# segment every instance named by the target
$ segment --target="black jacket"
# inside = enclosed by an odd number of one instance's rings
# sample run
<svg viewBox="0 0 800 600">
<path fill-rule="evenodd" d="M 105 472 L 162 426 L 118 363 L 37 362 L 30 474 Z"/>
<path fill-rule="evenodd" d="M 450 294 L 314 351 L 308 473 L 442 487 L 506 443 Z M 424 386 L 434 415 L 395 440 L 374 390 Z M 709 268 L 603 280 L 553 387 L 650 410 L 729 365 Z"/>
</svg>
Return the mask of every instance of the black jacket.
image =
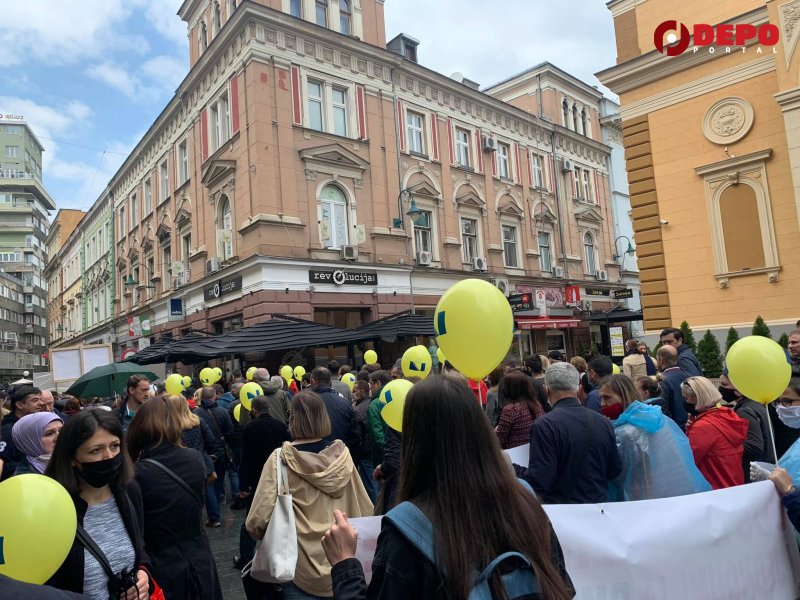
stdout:
<svg viewBox="0 0 800 600">
<path fill-rule="evenodd" d="M 733 408 L 737 416 L 747 420 L 749 424 L 747 438 L 743 445 L 744 449 L 742 460 L 745 483 L 750 483 L 750 461 L 763 461 L 776 464 L 772 448 L 772 444 L 768 419 L 769 417 L 765 405 L 744 397 Z"/>
<path fill-rule="evenodd" d="M 321 397 L 325 405 L 331 424 L 331 434 L 323 439 L 329 446 L 334 440 L 338 439 L 343 441 L 347 445 L 352 455 L 354 451 L 354 442 L 356 438 L 356 427 L 352 405 L 343 397 L 330 386 L 322 385 L 316 387 L 311 390 Z"/>
<path fill-rule="evenodd" d="M 145 550 L 143 532 L 144 531 L 141 489 L 135 480 L 124 486 L 112 485 L 111 489 L 126 530 L 133 546 L 135 554 L 135 569 L 143 568 L 152 573 L 151 561 Z M 45 584 L 59 589 L 82 593 L 84 580 L 84 547 L 76 538 L 65 560 L 52 577 Z M 73 496 L 73 500 L 76 510 L 78 523 L 82 526 L 88 505 L 80 496 Z"/>
<path fill-rule="evenodd" d="M 18 465 L 25 457 L 14 445 L 12 439 L 12 429 L 14 425 L 21 418 L 12 412 L 2 419 L 2 426 L 0 429 L 0 458 L 3 462 L 2 474 L 0 476 L 0 480 L 3 480 L 14 475 Z"/>
<path fill-rule="evenodd" d="M 363 460 L 372 461 L 373 437 L 367 418 L 367 413 L 371 400 L 368 395 L 353 407 L 356 435 L 354 442 L 355 452 L 352 456 L 354 463 Z"/>
<path fill-rule="evenodd" d="M 703 376 L 703 372 L 698 360 L 690 347 L 686 344 L 682 344 L 678 349 L 678 366 L 691 377 L 692 376 Z"/>
<path fill-rule="evenodd" d="M 356 600 L 380 598 L 382 600 L 406 600 L 410 598 L 432 600 L 448 600 L 452 597 L 444 590 L 443 579 L 434 565 L 428 560 L 390 522 L 384 518 L 372 566 L 372 581 L 367 589 L 361 564 L 357 559 L 349 559 L 336 564 L 332 570 L 333 593 L 336 600 Z M 571 589 L 571 580 L 567 574 L 562 549 L 553 530 L 553 561 Z M 544 600 L 540 594 L 527 596 L 527 600 Z"/>
<path fill-rule="evenodd" d="M 660 385 L 662 398 L 667 404 L 669 411 L 669 415 L 681 429 L 684 429 L 689 416 L 683 405 L 684 400 L 681 390 L 681 384 L 691 375 L 682 369 L 672 367 L 664 370 L 663 375 L 663 379 Z"/>
<path fill-rule="evenodd" d="M 157 460 L 172 471 L 194 491 L 194 497 L 156 465 L 140 461 L 135 464 L 136 479 L 141 489 L 144 519 L 144 535 L 145 547 L 152 562 L 152 572 L 155 579 L 163 589 L 167 598 L 186 598 L 210 600 L 222 600 L 221 588 L 213 555 L 203 527 L 202 514 L 207 476 L 205 463 L 199 452 L 193 449 L 163 444 L 155 449 L 144 453 L 141 457 Z"/>
<path fill-rule="evenodd" d="M 401 463 L 400 456 L 402 439 L 401 434 L 386 425 L 385 430 L 385 437 L 384 456 L 381 465 L 381 471 L 384 477 L 383 489 L 382 493 L 383 499 L 380 506 L 382 515 L 395 507 L 398 488 Z"/>
<path fill-rule="evenodd" d="M 284 441 L 290 441 L 291 437 L 286 426 L 268 414 L 262 414 L 250 422 L 244 427 L 242 437 L 242 458 L 239 470 L 239 485 L 241 491 L 253 493 L 257 486 L 265 463 L 274 450 L 281 446 Z"/>
<path fill-rule="evenodd" d="M 206 466 L 208 477 L 214 470 L 214 464 L 217 459 L 223 457 L 225 453 L 223 444 L 212 432 L 204 420 L 200 419 L 199 425 L 191 429 L 183 430 L 182 435 L 182 442 L 185 447 L 194 449 L 198 451 L 203 455 Z"/>
<path fill-rule="evenodd" d="M 0 574 L 0 598 L 34 600 L 78 600 L 85 599 L 84 595 L 62 590 L 58 590 L 48 586 L 32 584 L 17 581 Z"/>
<path fill-rule="evenodd" d="M 800 436 L 800 429 L 791 428 L 784 424 L 777 415 L 777 411 L 775 407 L 775 403 L 771 403 L 767 406 L 768 412 L 773 428 L 776 449 L 779 459 Z"/>
<path fill-rule="evenodd" d="M 517 473 L 529 482 L 543 503 L 567 504 L 607 502 L 609 481 L 617 477 L 622 469 L 622 462 L 617 449 L 615 433 L 611 421 L 600 414 L 581 405 L 577 398 L 565 398 L 555 404 L 552 411 L 536 419 L 531 430 L 529 464 L 527 469 L 516 467 Z"/>
<path fill-rule="evenodd" d="M 228 444 L 228 439 L 234 434 L 232 421 L 228 411 L 221 407 L 214 401 L 208 403 L 204 402 L 196 409 L 196 413 L 206 424 L 216 439 L 223 443 L 223 447 Z M 225 459 L 225 452 L 218 456 L 218 461 Z"/>
</svg>

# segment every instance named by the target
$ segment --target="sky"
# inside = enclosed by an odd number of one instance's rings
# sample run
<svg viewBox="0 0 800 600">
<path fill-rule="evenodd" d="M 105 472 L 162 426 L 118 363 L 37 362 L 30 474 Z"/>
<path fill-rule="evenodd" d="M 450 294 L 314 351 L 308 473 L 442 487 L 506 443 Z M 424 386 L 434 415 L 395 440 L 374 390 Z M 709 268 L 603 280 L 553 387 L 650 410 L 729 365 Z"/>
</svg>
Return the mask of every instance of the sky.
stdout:
<svg viewBox="0 0 800 600">
<path fill-rule="evenodd" d="M 121 164 L 171 98 L 188 70 L 188 44 L 185 24 L 176 14 L 182 0 L 32 0 L 3 2 L 0 35 L 4 73 L 0 94 L 0 113 L 24 115 L 45 149 L 43 167 L 44 183 L 59 208 L 89 209 Z M 601 0 L 571 0 L 557 3 L 547 0 L 385 0 L 387 41 L 401 32 L 420 40 L 419 63 L 448 76 L 456 71 L 486 87 L 545 60 L 596 86 L 595 72 L 614 64 L 616 55 L 611 15 Z"/>
</svg>

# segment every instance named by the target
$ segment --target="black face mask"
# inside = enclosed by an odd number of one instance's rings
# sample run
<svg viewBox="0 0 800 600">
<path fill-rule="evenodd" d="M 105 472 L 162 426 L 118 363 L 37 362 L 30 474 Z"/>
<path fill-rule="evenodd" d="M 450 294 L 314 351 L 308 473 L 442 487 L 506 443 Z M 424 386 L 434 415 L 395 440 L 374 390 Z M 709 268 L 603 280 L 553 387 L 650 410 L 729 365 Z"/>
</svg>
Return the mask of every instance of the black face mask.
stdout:
<svg viewBox="0 0 800 600">
<path fill-rule="evenodd" d="M 95 462 L 85 462 L 80 464 L 79 475 L 90 485 L 96 488 L 100 488 L 117 482 L 123 463 L 123 457 L 121 452 L 112 458 Z"/>
<path fill-rule="evenodd" d="M 698 413 L 695 404 L 691 404 L 687 402 L 683 401 L 683 405 L 686 412 L 692 415 L 697 415 Z"/>
<path fill-rule="evenodd" d="M 735 403 L 738 401 L 739 397 L 735 389 L 728 388 L 719 385 L 719 391 L 723 400 L 727 403 Z"/>
</svg>

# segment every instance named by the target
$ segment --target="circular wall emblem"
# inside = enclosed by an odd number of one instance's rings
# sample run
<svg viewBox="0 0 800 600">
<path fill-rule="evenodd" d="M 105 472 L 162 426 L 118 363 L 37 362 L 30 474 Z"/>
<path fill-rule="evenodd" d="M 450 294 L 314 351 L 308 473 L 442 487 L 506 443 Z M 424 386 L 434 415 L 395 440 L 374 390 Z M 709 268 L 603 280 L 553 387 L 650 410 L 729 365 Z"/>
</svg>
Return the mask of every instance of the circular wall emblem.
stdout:
<svg viewBox="0 0 800 600">
<path fill-rule="evenodd" d="M 212 293 L 215 298 L 219 298 L 220 296 L 220 286 L 217 282 L 214 286 Z"/>
<path fill-rule="evenodd" d="M 346 276 L 344 270 L 336 270 L 333 274 L 333 280 L 336 285 L 343 285 L 346 280 Z"/>
<path fill-rule="evenodd" d="M 754 121 L 754 112 L 752 107 L 745 99 L 734 97 L 729 97 L 716 102 L 705 114 L 703 122 L 703 131 L 706 138 L 713 143 L 723 145 L 729 145 L 742 139 L 749 133 Z"/>
</svg>

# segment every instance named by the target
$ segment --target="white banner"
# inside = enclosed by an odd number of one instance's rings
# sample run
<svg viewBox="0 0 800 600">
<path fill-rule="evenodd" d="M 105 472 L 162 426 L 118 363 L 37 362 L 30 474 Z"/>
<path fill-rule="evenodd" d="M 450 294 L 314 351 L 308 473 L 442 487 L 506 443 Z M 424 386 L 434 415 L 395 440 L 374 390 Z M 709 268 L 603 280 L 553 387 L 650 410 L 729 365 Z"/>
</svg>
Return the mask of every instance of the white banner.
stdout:
<svg viewBox="0 0 800 600">
<path fill-rule="evenodd" d="M 793 600 L 800 597 L 800 560 L 794 533 L 771 482 L 761 482 L 707 493 L 648 501 L 584 505 L 550 505 L 544 507 L 557 533 L 565 555 L 567 569 L 576 588 L 578 600 Z M 380 517 L 351 519 L 359 534 L 357 558 L 362 562 L 369 581 L 372 560 L 380 527 Z"/>
</svg>

